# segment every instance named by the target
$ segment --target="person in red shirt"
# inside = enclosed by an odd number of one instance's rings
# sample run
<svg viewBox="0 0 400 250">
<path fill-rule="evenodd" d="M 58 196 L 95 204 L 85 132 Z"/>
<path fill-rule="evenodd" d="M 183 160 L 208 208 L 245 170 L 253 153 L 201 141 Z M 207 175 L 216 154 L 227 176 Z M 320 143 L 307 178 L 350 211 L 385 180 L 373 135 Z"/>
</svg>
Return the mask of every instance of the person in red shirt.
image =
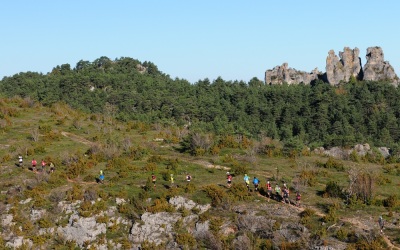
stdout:
<svg viewBox="0 0 400 250">
<path fill-rule="evenodd" d="M 272 186 L 269 181 L 267 181 L 266 186 L 268 198 L 268 203 L 269 201 L 272 196 Z"/>
<path fill-rule="evenodd" d="M 46 162 L 42 159 L 41 163 L 42 171 L 44 171 L 45 170 Z"/>
<path fill-rule="evenodd" d="M 229 189 L 231 186 L 232 180 L 232 176 L 228 171 L 227 174 L 227 185 Z"/>
<path fill-rule="evenodd" d="M 37 162 L 33 157 L 32 163 L 31 161 L 32 165 L 32 170 L 35 171 L 36 171 L 36 168 Z"/>
</svg>

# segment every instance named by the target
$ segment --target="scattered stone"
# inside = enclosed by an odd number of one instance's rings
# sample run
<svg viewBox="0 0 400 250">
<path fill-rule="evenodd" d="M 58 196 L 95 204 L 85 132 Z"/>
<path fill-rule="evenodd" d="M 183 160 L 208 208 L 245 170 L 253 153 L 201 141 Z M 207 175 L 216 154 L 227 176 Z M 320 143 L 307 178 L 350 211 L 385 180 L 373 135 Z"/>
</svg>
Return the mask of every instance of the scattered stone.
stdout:
<svg viewBox="0 0 400 250">
<path fill-rule="evenodd" d="M 13 219 L 13 215 L 11 214 L 4 214 L 2 215 L 1 216 L 1 220 L 3 228 L 6 227 L 12 226 L 11 225 Z"/>
<path fill-rule="evenodd" d="M 36 209 L 31 209 L 30 217 L 32 221 L 35 221 L 41 218 L 46 214 L 46 210 L 44 209 L 34 210 Z"/>
</svg>

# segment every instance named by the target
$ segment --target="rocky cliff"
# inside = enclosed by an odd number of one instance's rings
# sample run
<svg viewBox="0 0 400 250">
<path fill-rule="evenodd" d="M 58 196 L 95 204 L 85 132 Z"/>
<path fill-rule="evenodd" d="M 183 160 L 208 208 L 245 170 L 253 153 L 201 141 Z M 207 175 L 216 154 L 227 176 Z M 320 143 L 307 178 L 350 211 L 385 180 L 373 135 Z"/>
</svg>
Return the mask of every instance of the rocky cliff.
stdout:
<svg viewBox="0 0 400 250">
<path fill-rule="evenodd" d="M 367 61 L 363 68 L 361 60 L 359 56 L 360 52 L 358 48 L 351 49 L 347 46 L 340 52 L 338 57 L 333 50 L 330 50 L 326 59 L 326 73 L 323 74 L 316 69 L 309 73 L 289 68 L 287 63 L 283 63 L 282 66 L 277 66 L 272 69 L 265 72 L 265 84 L 280 84 L 284 83 L 293 84 L 303 83 L 308 84 L 317 79 L 321 79 L 332 85 L 336 85 L 342 82 L 348 82 L 352 76 L 358 80 L 382 81 L 383 80 L 388 81 L 397 86 L 399 82 L 399 80 L 392 66 L 386 61 L 384 61 L 384 56 L 382 48 L 378 47 L 371 47 L 367 48 L 366 57 Z"/>
<path fill-rule="evenodd" d="M 315 68 L 311 73 L 304 72 L 306 71 L 301 71 L 291 68 L 289 68 L 287 63 L 283 63 L 281 66 L 277 66 L 275 67 L 271 70 L 267 70 L 265 73 L 265 82 L 268 84 L 281 84 L 285 83 L 292 84 L 302 83 L 308 84 L 314 80 L 318 79 L 318 75 L 322 74 L 317 70 L 319 69 Z"/>
</svg>

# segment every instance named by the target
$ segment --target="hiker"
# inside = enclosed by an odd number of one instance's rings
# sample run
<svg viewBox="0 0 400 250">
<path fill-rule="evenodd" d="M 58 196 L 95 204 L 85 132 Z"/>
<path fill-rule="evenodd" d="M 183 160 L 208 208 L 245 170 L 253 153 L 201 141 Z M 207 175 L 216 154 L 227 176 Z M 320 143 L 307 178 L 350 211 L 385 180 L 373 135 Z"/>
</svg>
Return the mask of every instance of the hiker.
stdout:
<svg viewBox="0 0 400 250">
<path fill-rule="evenodd" d="M 245 173 L 244 180 L 248 190 L 250 191 L 249 184 L 250 183 L 249 179 L 250 179 L 248 175 L 246 174 Z"/>
<path fill-rule="evenodd" d="M 253 180 L 253 184 L 256 192 L 257 190 L 258 192 L 259 181 L 257 177 L 254 177 Z"/>
<path fill-rule="evenodd" d="M 174 183 L 174 179 L 173 174 L 170 174 L 170 179 L 171 187 L 172 187 Z"/>
<path fill-rule="evenodd" d="M 21 155 L 18 157 L 19 167 L 22 167 L 23 165 L 23 159 Z"/>
<path fill-rule="evenodd" d="M 281 189 L 278 184 L 276 184 L 275 191 L 276 195 L 276 199 L 278 202 L 281 201 L 281 197 L 282 199 L 281 194 Z"/>
<path fill-rule="evenodd" d="M 272 186 L 269 181 L 267 181 L 266 186 L 268 198 L 268 203 L 269 201 L 272 196 Z"/>
<path fill-rule="evenodd" d="M 46 164 L 46 163 L 42 158 L 41 163 L 42 171 L 44 172 Z"/>
<path fill-rule="evenodd" d="M 154 188 L 156 187 L 156 177 L 154 173 L 153 173 L 151 177 L 151 178 Z"/>
<path fill-rule="evenodd" d="M 50 168 L 49 172 L 52 173 L 55 171 L 55 167 L 53 162 L 50 162 L 50 166 L 49 164 Z"/>
<path fill-rule="evenodd" d="M 100 170 L 99 181 L 101 183 L 103 183 L 105 177 L 104 176 L 103 170 Z"/>
<path fill-rule="evenodd" d="M 189 182 L 190 182 L 192 178 L 190 174 L 187 174 L 186 177 L 186 181 Z"/>
<path fill-rule="evenodd" d="M 300 207 L 301 197 L 301 195 L 299 191 L 297 191 L 296 196 L 296 206 L 299 207 Z"/>
<path fill-rule="evenodd" d="M 232 180 L 232 176 L 229 172 L 225 173 L 227 174 L 227 185 L 229 189 L 231 186 Z"/>
<path fill-rule="evenodd" d="M 36 171 L 36 168 L 37 162 L 33 157 L 32 163 L 31 161 L 32 167 L 32 171 Z"/>
<path fill-rule="evenodd" d="M 283 198 L 282 202 L 285 203 L 289 203 L 290 205 L 289 194 L 289 190 L 285 184 L 283 188 L 282 187 Z"/>
<path fill-rule="evenodd" d="M 382 216 L 383 215 L 379 216 L 378 222 L 380 229 L 380 233 L 383 233 L 384 224 L 384 220 Z"/>
</svg>

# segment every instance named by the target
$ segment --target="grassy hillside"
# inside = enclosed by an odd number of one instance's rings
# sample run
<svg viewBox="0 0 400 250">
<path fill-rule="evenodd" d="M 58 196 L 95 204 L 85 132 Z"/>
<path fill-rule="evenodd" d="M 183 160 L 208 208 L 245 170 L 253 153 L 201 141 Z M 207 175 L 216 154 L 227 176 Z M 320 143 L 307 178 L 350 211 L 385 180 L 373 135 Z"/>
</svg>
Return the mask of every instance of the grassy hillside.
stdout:
<svg viewBox="0 0 400 250">
<path fill-rule="evenodd" d="M 285 158 L 281 152 L 280 142 L 268 139 L 263 142 L 236 140 L 238 147 L 219 146 L 212 155 L 181 153 L 181 143 L 190 132 L 185 128 L 138 122 L 118 123 L 111 114 L 87 114 L 71 109 L 67 105 L 58 103 L 49 108 L 44 107 L 28 98 L 22 98 L 0 99 L 0 190 L 0 208 L 3 213 L 8 206 L 14 209 L 15 234 L 27 237 L 39 246 L 59 246 L 57 240 L 43 239 L 33 233 L 38 230 L 63 223 L 57 220 L 56 201 L 95 200 L 100 197 L 103 201 L 81 207 L 81 215 L 89 216 L 111 205 L 116 205 L 115 198 L 130 200 L 126 204 L 117 206 L 120 214 L 129 219 L 137 219 L 144 211 L 157 212 L 171 209 L 165 202 L 172 196 L 181 195 L 201 204 L 211 203 L 213 207 L 208 216 L 216 218 L 235 218 L 233 207 L 240 205 L 282 207 L 292 206 L 266 200 L 264 185 L 268 179 L 273 185 L 287 183 L 290 188 L 292 201 L 296 191 L 302 192 L 302 208 L 294 208 L 290 220 L 296 221 L 310 229 L 310 236 L 328 244 L 331 238 L 346 243 L 349 249 L 374 249 L 374 245 L 384 248 L 391 244 L 400 244 L 398 188 L 400 184 L 400 165 L 386 163 L 382 160 L 372 160 L 366 157 L 356 156 L 347 161 L 321 156 L 305 150 L 300 154 L 289 154 Z M 349 185 L 349 172 L 356 171 L 367 181 L 371 181 L 372 195 L 365 201 L 356 195 L 347 200 L 344 194 Z M 376 220 L 382 213 L 387 222 L 386 238 L 381 238 L 378 233 L 368 239 L 355 233 L 367 228 L 374 232 L 378 232 Z M 27 224 L 26 214 L 33 208 L 43 208 L 53 212 L 51 217 Z M 261 180 L 261 190 L 248 192 L 243 182 L 244 172 L 251 177 L 256 176 Z M 37 161 L 54 162 L 55 173 L 49 173 L 49 166 L 43 171 L 31 171 L 31 161 L 34 157 Z M 105 239 L 127 240 L 127 228 L 119 228 L 104 235 Z M 253 247 L 268 249 L 269 240 L 254 233 Z M 233 185 L 229 190 L 226 186 L 226 171 L 234 174 Z M 228 250 L 236 236 L 221 238 Z M 98 183 L 100 169 L 105 173 L 104 184 Z M 30 197 L 33 201 L 32 207 L 20 205 Z M 156 188 L 151 184 L 150 177 L 154 173 L 157 177 Z M 259 153 L 260 144 L 267 145 L 270 150 Z M 24 156 L 23 168 L 18 165 L 18 155 Z M 327 189 L 327 184 L 338 188 L 339 194 Z M 189 185 L 185 179 L 188 173 L 193 177 Z M 298 244 L 286 245 L 286 249 L 295 249 Z M 175 182 L 172 186 L 169 177 L 174 174 Z M 2 245 L 7 241 L 2 230 Z M 52 242 L 44 244 L 41 240 Z M 370 248 L 362 248 L 363 244 Z M 388 238 L 392 243 L 385 242 Z"/>
</svg>

